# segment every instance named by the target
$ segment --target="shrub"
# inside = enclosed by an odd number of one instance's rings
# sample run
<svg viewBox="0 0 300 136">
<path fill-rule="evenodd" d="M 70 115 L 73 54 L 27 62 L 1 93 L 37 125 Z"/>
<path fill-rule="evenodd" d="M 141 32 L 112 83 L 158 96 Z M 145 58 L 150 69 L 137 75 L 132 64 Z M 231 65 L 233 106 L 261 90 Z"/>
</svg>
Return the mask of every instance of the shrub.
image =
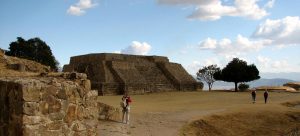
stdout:
<svg viewBox="0 0 300 136">
<path fill-rule="evenodd" d="M 246 91 L 249 87 L 249 85 L 244 83 L 241 83 L 241 85 L 240 83 L 238 87 L 240 91 Z"/>
</svg>

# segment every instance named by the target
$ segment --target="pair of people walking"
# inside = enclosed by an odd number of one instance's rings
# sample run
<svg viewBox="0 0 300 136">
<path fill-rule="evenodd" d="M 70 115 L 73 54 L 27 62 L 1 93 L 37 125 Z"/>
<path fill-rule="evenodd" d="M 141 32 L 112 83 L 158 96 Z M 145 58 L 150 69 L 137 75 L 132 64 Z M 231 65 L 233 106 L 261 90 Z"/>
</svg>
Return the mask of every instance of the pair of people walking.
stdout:
<svg viewBox="0 0 300 136">
<path fill-rule="evenodd" d="M 254 90 L 251 92 L 253 104 L 256 102 L 256 91 Z M 265 105 L 267 102 L 268 96 L 268 92 L 266 89 L 264 93 L 264 97 Z"/>
</svg>

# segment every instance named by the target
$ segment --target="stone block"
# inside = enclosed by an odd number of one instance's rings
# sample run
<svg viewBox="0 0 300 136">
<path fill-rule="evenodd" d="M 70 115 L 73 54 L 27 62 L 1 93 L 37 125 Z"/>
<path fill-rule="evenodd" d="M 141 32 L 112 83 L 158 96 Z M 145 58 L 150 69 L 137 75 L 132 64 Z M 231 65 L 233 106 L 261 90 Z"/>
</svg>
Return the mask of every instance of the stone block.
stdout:
<svg viewBox="0 0 300 136">
<path fill-rule="evenodd" d="M 22 128 L 23 132 L 23 136 L 37 136 L 39 133 L 39 125 L 26 125 Z"/>
<path fill-rule="evenodd" d="M 39 110 L 41 113 L 45 115 L 49 113 L 49 104 L 45 101 L 41 101 L 43 102 L 40 102 L 39 106 Z"/>
<path fill-rule="evenodd" d="M 58 130 L 62 129 L 63 123 L 63 121 L 54 121 L 52 122 L 47 124 L 46 126 L 48 130 Z"/>
<path fill-rule="evenodd" d="M 79 106 L 77 110 L 77 116 L 78 120 L 83 120 L 84 118 L 85 116 L 86 118 L 85 112 L 85 108 L 81 106 Z"/>
<path fill-rule="evenodd" d="M 24 86 L 22 89 L 23 99 L 24 101 L 31 102 L 36 102 L 40 101 L 40 92 L 39 88 L 37 88 L 30 86 Z"/>
<path fill-rule="evenodd" d="M 25 102 L 23 106 L 23 113 L 27 115 L 33 116 L 34 114 L 35 116 L 38 111 L 38 107 L 39 107 L 37 102 Z"/>
<path fill-rule="evenodd" d="M 49 119 L 53 121 L 62 120 L 65 116 L 66 114 L 63 112 L 56 112 L 54 113 L 50 113 L 49 115 Z"/>
<path fill-rule="evenodd" d="M 73 136 L 87 136 L 87 132 L 86 131 L 82 131 L 76 132 L 76 130 Z"/>
<path fill-rule="evenodd" d="M 40 134 L 42 136 L 64 136 L 61 132 L 61 130 L 47 130 L 43 131 L 40 131 L 39 135 Z"/>
<path fill-rule="evenodd" d="M 64 134 L 66 136 L 73 136 L 74 132 L 74 131 L 71 130 L 69 126 L 69 124 L 68 126 L 65 122 L 62 126 L 62 134 Z"/>
<path fill-rule="evenodd" d="M 70 123 L 71 123 L 76 120 L 77 120 L 77 106 L 73 104 L 70 104 L 68 107 L 67 113 L 64 119 L 64 121 L 70 125 Z"/>
<path fill-rule="evenodd" d="M 88 98 L 96 98 L 97 100 L 98 95 L 98 91 L 96 90 L 90 90 L 89 92 L 88 90 L 87 97 Z"/>
<path fill-rule="evenodd" d="M 86 93 L 85 92 L 84 88 L 77 88 L 77 92 L 79 92 L 74 94 L 79 94 L 79 97 L 82 98 L 84 97 Z"/>
<path fill-rule="evenodd" d="M 60 89 L 62 90 L 59 90 L 57 96 L 59 99 L 63 99 L 66 100 L 67 98 L 66 91 L 64 89 Z"/>
<path fill-rule="evenodd" d="M 47 86 L 43 88 L 41 92 L 42 92 L 42 100 L 45 100 L 49 95 L 56 96 L 59 90 L 58 88 L 52 85 L 47 85 Z"/>
<path fill-rule="evenodd" d="M 70 75 L 70 79 L 74 80 L 75 79 L 87 79 L 87 75 L 84 73 L 80 73 L 72 72 Z"/>
<path fill-rule="evenodd" d="M 60 111 L 61 109 L 61 105 L 60 101 L 56 100 L 55 99 L 54 103 L 49 104 L 49 113 L 55 113 Z"/>
<path fill-rule="evenodd" d="M 69 101 L 67 100 L 61 100 L 61 104 L 62 106 L 61 110 L 66 113 L 67 112 L 68 104 L 69 106 Z"/>
<path fill-rule="evenodd" d="M 97 105 L 98 103 L 98 108 L 99 112 L 98 110 L 99 115 L 99 119 L 112 120 L 119 121 L 120 119 L 120 110 L 119 108 L 115 108 L 106 104 L 105 104 L 98 102 Z"/>
<path fill-rule="evenodd" d="M 16 64 L 8 64 L 8 68 L 22 72 L 26 71 L 26 66 L 24 64 L 18 63 Z"/>
<path fill-rule="evenodd" d="M 87 90 L 91 90 L 91 84 L 90 80 L 82 80 L 82 86 Z"/>
<path fill-rule="evenodd" d="M 40 116 L 33 116 L 23 115 L 23 124 L 26 125 L 33 125 L 38 124 L 42 121 Z"/>
<path fill-rule="evenodd" d="M 83 124 L 79 122 L 78 122 L 74 124 L 73 125 L 72 130 L 78 132 L 86 130 L 86 126 Z"/>
<path fill-rule="evenodd" d="M 60 111 L 62 106 L 61 107 L 61 102 L 52 95 L 46 95 L 48 96 L 44 96 L 43 99 L 44 101 L 41 102 L 39 108 L 42 113 L 45 114 L 53 113 L 58 112 Z"/>
</svg>

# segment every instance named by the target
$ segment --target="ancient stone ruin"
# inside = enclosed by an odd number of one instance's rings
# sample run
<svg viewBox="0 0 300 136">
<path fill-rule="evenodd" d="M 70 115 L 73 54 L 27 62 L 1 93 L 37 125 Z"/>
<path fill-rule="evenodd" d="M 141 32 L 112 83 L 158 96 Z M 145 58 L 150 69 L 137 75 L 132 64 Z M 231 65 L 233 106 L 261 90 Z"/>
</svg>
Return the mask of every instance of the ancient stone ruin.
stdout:
<svg viewBox="0 0 300 136">
<path fill-rule="evenodd" d="M 98 54 L 90 54 L 78 56 L 71 57 L 70 64 L 64 66 L 63 69 L 64 72 L 74 72 L 86 73 L 91 81 L 92 89 L 96 89 L 99 91 L 99 95 L 107 95 L 124 94 L 124 92 L 128 92 L 131 94 L 142 94 L 152 92 L 172 91 L 176 90 L 180 91 L 185 90 L 197 90 L 199 87 L 199 85 L 192 76 L 188 74 L 184 68 L 180 64 L 174 63 L 170 63 L 167 57 L 155 56 L 145 56 L 129 55 L 117 54 L 102 53 Z"/>
<path fill-rule="evenodd" d="M 94 90 L 90 90 L 91 85 L 85 74 L 77 73 L 57 73 L 57 76 L 29 77 L 0 77 L 0 136 L 76 136 L 91 136 L 100 135 L 97 131 L 98 119 L 104 119 L 119 120 L 119 114 L 120 110 L 99 102 L 97 101 L 98 91 Z"/>
</svg>

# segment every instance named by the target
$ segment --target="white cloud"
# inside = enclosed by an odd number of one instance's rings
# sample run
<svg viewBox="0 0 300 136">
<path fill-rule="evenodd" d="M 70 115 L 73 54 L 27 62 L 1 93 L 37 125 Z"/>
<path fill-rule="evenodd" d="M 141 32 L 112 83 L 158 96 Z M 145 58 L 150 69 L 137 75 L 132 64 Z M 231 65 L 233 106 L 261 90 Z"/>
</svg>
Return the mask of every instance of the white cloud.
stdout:
<svg viewBox="0 0 300 136">
<path fill-rule="evenodd" d="M 158 0 L 159 5 L 160 4 L 175 5 L 190 5 L 195 6 L 195 10 L 192 14 L 187 17 L 191 19 L 208 20 L 217 20 L 221 18 L 223 16 L 232 16 L 236 17 L 236 16 L 249 18 L 252 19 L 260 19 L 268 15 L 266 9 L 261 7 L 257 4 L 258 0 L 235 0 L 233 5 L 224 5 L 221 0 Z M 274 4 L 274 0 L 271 0 L 266 3 L 265 7 L 267 8 L 271 8 Z"/>
<path fill-rule="evenodd" d="M 300 72 L 300 66 L 289 63 L 289 61 L 285 59 L 279 60 L 273 60 L 267 57 L 261 56 L 257 56 L 256 61 L 257 61 L 257 65 L 258 69 L 262 72 Z"/>
<path fill-rule="evenodd" d="M 257 62 L 264 67 L 267 67 L 271 60 L 272 59 L 270 59 L 266 57 L 261 56 L 257 56 Z"/>
<path fill-rule="evenodd" d="M 121 54 L 121 51 L 115 51 L 112 53 Z"/>
<path fill-rule="evenodd" d="M 196 75 L 196 74 L 200 68 L 202 68 L 203 65 L 201 65 L 203 64 L 198 61 L 193 61 L 192 63 L 186 66 L 186 68 L 187 72 L 191 74 L 192 75 Z"/>
<path fill-rule="evenodd" d="M 200 62 L 201 61 L 194 61 L 190 64 L 186 66 L 185 67 L 190 74 L 195 75 L 196 75 L 196 74 L 200 68 L 202 68 L 204 66 L 215 65 L 215 64 L 219 67 L 221 67 L 225 64 L 222 64 L 220 60 L 216 57 L 211 57 L 213 58 L 207 58 Z"/>
<path fill-rule="evenodd" d="M 199 48 L 202 50 L 211 50 L 215 52 L 217 54 L 222 55 L 229 59 L 237 56 L 251 52 L 259 51 L 261 49 L 265 46 L 270 44 L 270 41 L 268 40 L 251 40 L 247 38 L 242 36 L 243 35 L 238 35 L 235 41 L 231 41 L 230 39 L 225 38 L 219 41 L 215 39 L 208 38 L 200 43 Z"/>
<path fill-rule="evenodd" d="M 269 19 L 266 20 L 258 26 L 256 30 L 252 35 L 250 39 L 241 35 L 238 35 L 235 40 L 233 40 L 226 38 L 219 40 L 211 38 L 204 40 L 198 45 L 200 50 L 209 50 L 216 54 L 221 56 L 224 61 L 230 61 L 232 58 L 237 57 L 241 58 L 246 55 L 253 52 L 257 52 L 266 47 L 276 47 L 273 49 L 280 49 L 292 45 L 300 45 L 300 38 L 297 37 L 300 35 L 300 17 L 293 17 L 287 16 L 287 17 L 280 19 L 273 20 Z M 256 63 L 261 72 L 300 72 L 300 66 L 286 58 L 282 59 L 273 60 L 267 57 L 257 56 L 255 64 Z M 253 60 L 249 60 L 245 59 L 248 63 Z"/>
<path fill-rule="evenodd" d="M 151 45 L 145 42 L 132 41 L 134 42 L 130 43 L 132 44 L 126 48 L 121 50 L 121 53 L 126 54 L 141 55 L 147 55 L 151 49 Z"/>
<path fill-rule="evenodd" d="M 275 0 L 271 0 L 267 2 L 264 7 L 267 8 L 272 8 L 274 6 Z"/>
<path fill-rule="evenodd" d="M 79 0 L 79 2 L 74 5 L 71 5 L 67 11 L 68 14 L 73 15 L 80 16 L 84 14 L 85 14 L 86 11 L 85 10 L 93 7 L 97 5 L 95 2 L 94 4 L 92 0 Z"/>
<path fill-rule="evenodd" d="M 158 0 L 159 5 L 160 4 L 175 5 L 206 5 L 211 3 L 215 1 L 219 1 L 217 0 Z"/>
<path fill-rule="evenodd" d="M 256 31 L 251 35 L 253 35 L 251 39 L 241 36 L 243 35 L 238 35 L 234 41 L 229 39 L 225 38 L 218 40 L 212 38 L 208 38 L 200 43 L 198 47 L 202 50 L 210 50 L 217 54 L 222 56 L 228 59 L 235 57 L 239 57 L 248 53 L 260 51 L 262 49 L 267 46 L 275 46 L 278 50 L 289 45 L 300 45 L 300 38 L 298 37 L 300 34 L 300 21 L 299 17 L 292 17 L 288 16 L 282 19 L 272 20 L 268 19 L 259 25 Z M 264 58 L 260 58 L 261 61 Z"/>
<path fill-rule="evenodd" d="M 272 43 L 276 45 L 285 45 L 300 44 L 300 37 L 299 39 L 300 31 L 300 20 L 298 16 L 294 17 L 288 16 L 286 18 L 274 20 L 268 19 L 266 21 L 259 25 L 259 26 L 255 32 L 254 31 L 253 37 L 256 38 L 267 39 L 272 40 Z"/>
<path fill-rule="evenodd" d="M 217 45 L 217 41 L 215 39 L 207 38 L 205 41 L 200 43 L 200 48 L 203 49 L 215 49 Z"/>
</svg>

